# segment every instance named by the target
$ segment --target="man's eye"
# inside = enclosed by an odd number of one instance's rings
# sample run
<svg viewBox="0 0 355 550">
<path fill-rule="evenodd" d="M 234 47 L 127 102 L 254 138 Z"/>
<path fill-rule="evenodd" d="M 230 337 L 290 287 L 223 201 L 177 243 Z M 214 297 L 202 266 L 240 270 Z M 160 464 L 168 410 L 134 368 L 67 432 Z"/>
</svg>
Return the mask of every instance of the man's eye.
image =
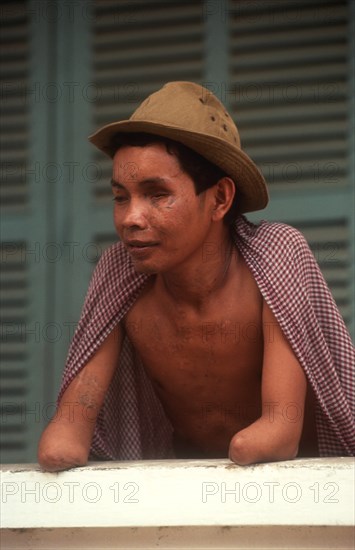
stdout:
<svg viewBox="0 0 355 550">
<path fill-rule="evenodd" d="M 168 193 L 164 192 L 155 192 L 157 193 L 153 193 L 152 196 L 153 198 L 158 199 L 163 198 L 168 196 Z"/>
<path fill-rule="evenodd" d="M 112 200 L 117 203 L 122 203 L 126 201 L 127 200 L 126 197 L 122 196 L 114 196 Z"/>
</svg>

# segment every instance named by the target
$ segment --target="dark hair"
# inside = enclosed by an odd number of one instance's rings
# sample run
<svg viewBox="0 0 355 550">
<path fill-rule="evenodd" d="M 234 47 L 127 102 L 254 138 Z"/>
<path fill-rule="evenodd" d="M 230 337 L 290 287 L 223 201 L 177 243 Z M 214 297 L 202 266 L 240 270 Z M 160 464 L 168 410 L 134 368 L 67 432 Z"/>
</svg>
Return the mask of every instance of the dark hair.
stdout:
<svg viewBox="0 0 355 550">
<path fill-rule="evenodd" d="M 193 181 L 196 193 L 198 195 L 215 185 L 219 180 L 227 175 L 223 170 L 183 144 L 174 140 L 156 135 L 145 133 L 123 133 L 113 136 L 112 144 L 116 151 L 121 147 L 126 145 L 131 146 L 144 147 L 154 143 L 163 143 L 166 149 L 169 154 L 175 154 L 183 171 L 189 175 Z M 237 211 L 236 196 L 229 211 L 225 215 L 224 220 L 227 224 L 231 224 L 235 219 L 237 215 Z"/>
</svg>

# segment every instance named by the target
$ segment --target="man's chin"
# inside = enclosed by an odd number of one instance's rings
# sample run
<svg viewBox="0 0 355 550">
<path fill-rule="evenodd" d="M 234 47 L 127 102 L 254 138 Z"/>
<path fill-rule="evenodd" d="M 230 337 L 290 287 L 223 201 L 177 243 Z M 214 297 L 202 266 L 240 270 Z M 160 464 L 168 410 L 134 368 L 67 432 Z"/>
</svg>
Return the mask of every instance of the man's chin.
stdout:
<svg viewBox="0 0 355 550">
<path fill-rule="evenodd" d="M 145 266 L 143 262 L 132 260 L 132 263 L 135 270 L 138 274 L 142 274 L 151 275 L 155 274 L 159 271 L 156 267 L 152 266 L 146 265 Z"/>
</svg>

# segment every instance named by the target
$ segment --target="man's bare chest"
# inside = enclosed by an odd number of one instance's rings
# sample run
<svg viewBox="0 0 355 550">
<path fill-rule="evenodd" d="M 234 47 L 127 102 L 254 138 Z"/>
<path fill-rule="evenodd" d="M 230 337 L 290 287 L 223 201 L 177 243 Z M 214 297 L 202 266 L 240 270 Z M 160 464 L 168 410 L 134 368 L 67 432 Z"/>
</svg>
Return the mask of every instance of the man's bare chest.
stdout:
<svg viewBox="0 0 355 550">
<path fill-rule="evenodd" d="M 213 306 L 203 313 L 193 313 L 180 306 L 166 310 L 149 294 L 139 299 L 124 319 L 125 331 L 142 360 L 145 367 L 152 380 L 169 391 L 177 392 L 188 384 L 200 386 L 207 390 L 217 384 L 227 387 L 241 382 L 246 386 L 261 375 L 263 347 L 262 312 L 260 297 L 257 292 L 252 292 L 242 297 L 231 297 Z"/>
</svg>

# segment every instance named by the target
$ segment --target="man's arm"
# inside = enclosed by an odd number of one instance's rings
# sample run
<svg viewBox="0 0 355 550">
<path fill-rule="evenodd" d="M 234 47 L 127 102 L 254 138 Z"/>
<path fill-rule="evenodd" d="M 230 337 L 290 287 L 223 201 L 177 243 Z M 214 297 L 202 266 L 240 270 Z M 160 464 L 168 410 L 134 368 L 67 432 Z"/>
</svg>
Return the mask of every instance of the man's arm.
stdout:
<svg viewBox="0 0 355 550">
<path fill-rule="evenodd" d="M 304 372 L 268 305 L 264 301 L 263 310 L 264 351 L 262 377 L 262 416 L 251 425 L 237 433 L 232 439 L 230 446 L 229 455 L 231 459 L 238 464 L 244 465 L 252 463 L 292 459 L 297 455 L 300 438 L 302 433 L 307 382 Z"/>
<path fill-rule="evenodd" d="M 118 324 L 109 335 L 93 357 L 71 383 L 64 393 L 60 401 L 56 415 L 45 429 L 40 440 L 38 450 L 38 462 L 43 469 L 49 471 L 56 471 L 86 464 L 98 414 L 102 405 L 108 388 L 117 365 L 122 343 L 122 330 Z"/>
</svg>

